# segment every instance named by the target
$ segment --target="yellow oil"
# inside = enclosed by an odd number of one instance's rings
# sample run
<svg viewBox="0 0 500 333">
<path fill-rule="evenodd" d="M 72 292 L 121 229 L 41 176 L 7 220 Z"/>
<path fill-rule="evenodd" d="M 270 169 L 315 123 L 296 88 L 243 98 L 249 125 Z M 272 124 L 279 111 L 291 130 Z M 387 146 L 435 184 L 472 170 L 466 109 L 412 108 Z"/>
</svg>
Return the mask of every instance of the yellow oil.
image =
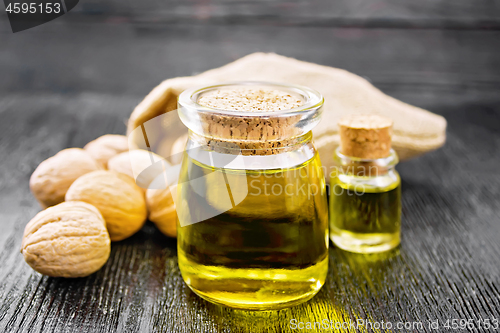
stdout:
<svg viewBox="0 0 500 333">
<path fill-rule="evenodd" d="M 324 284 L 328 267 L 328 213 L 324 179 L 317 153 L 309 161 L 288 169 L 256 170 L 241 170 L 214 168 L 195 161 L 185 152 L 179 183 L 178 194 L 178 253 L 179 267 L 185 282 L 198 295 L 212 302 L 236 308 L 251 310 L 274 310 L 298 304 L 312 298 Z M 238 198 L 228 210 L 223 199 L 229 191 L 232 198 Z M 186 182 L 191 179 L 203 179 L 195 189 Z M 215 213 L 219 214 L 199 222 L 192 223 Z"/>
<path fill-rule="evenodd" d="M 401 188 L 399 175 L 393 170 L 395 178 L 389 185 L 379 187 L 354 185 L 343 181 L 337 176 L 331 178 L 330 189 L 330 237 L 336 246 L 347 251 L 359 253 L 375 253 L 389 250 L 400 244 L 401 215 Z"/>
</svg>

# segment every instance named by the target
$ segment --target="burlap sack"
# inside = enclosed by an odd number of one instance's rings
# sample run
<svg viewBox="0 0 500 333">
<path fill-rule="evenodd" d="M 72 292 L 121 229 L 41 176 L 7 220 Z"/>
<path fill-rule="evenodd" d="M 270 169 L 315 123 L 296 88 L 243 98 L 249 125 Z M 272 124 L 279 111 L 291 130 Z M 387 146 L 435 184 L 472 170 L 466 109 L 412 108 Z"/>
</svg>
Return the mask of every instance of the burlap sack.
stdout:
<svg viewBox="0 0 500 333">
<path fill-rule="evenodd" d="M 361 77 L 344 70 L 301 61 L 271 53 L 254 53 L 222 67 L 210 70 L 195 76 L 174 78 L 164 81 L 150 92 L 131 114 L 128 124 L 128 134 L 145 122 L 162 114 L 177 108 L 177 97 L 181 92 L 189 87 L 227 81 L 253 80 L 291 83 L 303 85 L 318 90 L 325 98 L 323 117 L 320 123 L 313 131 L 315 144 L 320 154 L 323 165 L 330 169 L 333 162 L 332 156 L 339 143 L 339 139 L 337 122 L 343 115 L 359 113 L 373 113 L 388 117 L 394 121 L 393 146 L 402 160 L 417 156 L 442 146 L 445 142 L 446 120 L 442 117 L 417 107 L 412 106 L 386 95 Z M 173 139 L 185 131 L 179 124 L 170 124 L 175 134 L 165 145 L 163 154 L 168 154 L 168 149 L 173 143 Z"/>
</svg>

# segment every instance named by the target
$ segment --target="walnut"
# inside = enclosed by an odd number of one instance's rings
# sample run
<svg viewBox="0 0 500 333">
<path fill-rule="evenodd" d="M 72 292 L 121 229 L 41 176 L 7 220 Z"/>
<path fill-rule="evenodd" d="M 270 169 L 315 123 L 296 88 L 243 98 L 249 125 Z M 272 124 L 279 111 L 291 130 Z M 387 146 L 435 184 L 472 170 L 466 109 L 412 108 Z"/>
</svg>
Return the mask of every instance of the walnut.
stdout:
<svg viewBox="0 0 500 333">
<path fill-rule="evenodd" d="M 172 237 L 176 237 L 177 233 L 177 214 L 175 205 L 172 194 L 177 195 L 177 185 L 179 177 L 179 170 L 178 166 L 172 166 L 166 170 L 163 174 L 157 176 L 157 177 L 151 184 L 154 186 L 164 186 L 164 188 L 155 189 L 151 188 L 146 191 L 146 202 L 149 213 L 149 220 L 154 223 L 161 232 L 167 236 Z"/>
<path fill-rule="evenodd" d="M 33 269 L 42 274 L 54 277 L 66 277 L 70 278 L 87 276 L 99 270 L 106 262 L 110 254 L 110 239 L 105 227 L 105 222 L 100 212 L 93 206 L 84 202 L 74 201 L 72 202 L 65 202 L 49 208 L 37 214 L 27 225 L 24 232 L 21 251 L 25 260 Z"/>
<path fill-rule="evenodd" d="M 185 150 L 186 144 L 188 140 L 188 135 L 187 133 L 183 135 L 182 135 L 176 139 L 172 145 L 170 153 L 170 161 L 174 164 L 178 164 L 182 162 L 183 154 Z"/>
<path fill-rule="evenodd" d="M 87 152 L 79 148 L 69 148 L 61 151 L 52 157 L 42 162 L 34 171 L 30 179 L 30 188 L 33 194 L 43 208 L 55 205 L 63 202 L 66 192 L 70 186 L 76 179 L 85 174 L 102 168 L 99 163 L 94 160 Z"/>
<path fill-rule="evenodd" d="M 112 241 L 119 241 L 129 237 L 139 231 L 145 222 L 147 215 L 147 211 L 143 193 L 131 177 L 117 172 L 101 170 L 89 173 L 77 179 L 66 192 L 66 201 L 83 201 L 91 204 L 98 208 L 103 216 Z"/>
<path fill-rule="evenodd" d="M 161 232 L 167 236 L 172 237 L 176 237 L 177 233 L 177 214 L 171 192 L 168 188 L 166 189 L 148 189 L 146 192 L 146 200 L 149 213 L 149 220 L 154 223 Z"/>
<path fill-rule="evenodd" d="M 107 168 L 107 164 L 109 159 L 114 156 L 118 154 L 129 150 L 127 136 L 119 135 L 108 134 L 100 137 L 88 143 L 84 148 L 87 152 L 105 168 Z"/>
<path fill-rule="evenodd" d="M 144 191 L 155 177 L 156 177 L 158 172 L 161 172 L 161 168 L 157 171 L 155 167 L 151 168 L 149 173 L 142 173 L 149 167 L 150 167 L 157 162 L 162 161 L 163 167 L 167 168 L 171 165 L 160 156 L 146 150 L 139 149 L 121 153 L 111 158 L 108 162 L 108 169 L 114 171 L 125 174 L 131 177 L 135 180 L 139 180 L 139 182 L 135 181 Z M 141 179 L 137 179 L 140 175 Z"/>
</svg>

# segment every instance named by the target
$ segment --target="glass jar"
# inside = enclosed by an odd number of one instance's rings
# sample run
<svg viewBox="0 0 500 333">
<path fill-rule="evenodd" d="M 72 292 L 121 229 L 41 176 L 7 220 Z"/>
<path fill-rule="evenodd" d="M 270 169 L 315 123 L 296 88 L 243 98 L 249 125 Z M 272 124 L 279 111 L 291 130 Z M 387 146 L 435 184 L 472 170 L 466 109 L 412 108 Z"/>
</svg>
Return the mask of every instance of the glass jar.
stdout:
<svg viewBox="0 0 500 333">
<path fill-rule="evenodd" d="M 312 128 L 319 122 L 323 100 L 320 94 L 305 87 L 261 82 L 237 82 L 187 90 L 179 96 L 179 117 L 189 129 L 189 137 L 182 164 L 177 193 L 178 231 L 178 262 L 184 281 L 196 294 L 212 302 L 240 309 L 261 310 L 279 309 L 301 303 L 313 297 L 324 284 L 328 266 L 328 210 L 324 177 L 318 154 L 312 143 Z M 292 109 L 260 112 L 217 109 L 198 104 L 200 98 L 219 90 L 241 89 L 266 89 L 284 92 L 302 101 L 302 105 Z"/>
<path fill-rule="evenodd" d="M 334 158 L 336 167 L 330 178 L 330 238 L 335 245 L 344 250 L 359 253 L 372 253 L 386 251 L 395 247 L 400 244 L 401 221 L 401 182 L 399 174 L 395 169 L 398 159 L 397 155 L 392 148 L 388 157 L 376 159 L 363 159 L 343 155 L 337 147 Z"/>
</svg>

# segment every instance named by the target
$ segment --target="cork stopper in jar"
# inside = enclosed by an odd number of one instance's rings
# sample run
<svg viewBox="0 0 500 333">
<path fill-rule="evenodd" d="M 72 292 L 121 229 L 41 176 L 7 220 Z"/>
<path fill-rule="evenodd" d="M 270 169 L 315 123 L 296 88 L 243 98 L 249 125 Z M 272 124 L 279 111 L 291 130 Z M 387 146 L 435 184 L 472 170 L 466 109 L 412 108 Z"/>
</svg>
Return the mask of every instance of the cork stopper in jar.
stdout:
<svg viewBox="0 0 500 333">
<path fill-rule="evenodd" d="M 236 145 L 240 148 L 243 155 L 272 155 L 284 151 L 289 144 L 290 139 L 299 134 L 295 125 L 302 119 L 299 115 L 285 118 L 276 117 L 272 114 L 280 111 L 294 109 L 304 104 L 303 98 L 288 91 L 262 87 L 244 87 L 228 87 L 209 91 L 201 95 L 197 101 L 199 105 L 225 111 L 234 111 L 234 116 L 230 113 L 203 117 L 208 129 L 207 133 L 213 138 L 207 143 L 216 151 L 227 153 L 229 148 Z M 238 116 L 237 111 L 249 113 L 268 113 L 267 117 Z M 218 140 L 213 137 L 223 139 Z"/>
<path fill-rule="evenodd" d="M 282 153 L 290 149 L 315 127 L 321 117 L 321 108 L 323 104 L 323 98 L 319 93 L 306 87 L 280 83 L 248 81 L 223 83 L 211 86 L 192 88 L 184 91 L 179 97 L 179 115 L 182 122 L 194 133 L 200 136 L 200 140 L 205 145 L 216 151 L 229 154 L 258 155 L 270 155 Z"/>
<path fill-rule="evenodd" d="M 388 157 L 390 154 L 391 146 L 392 126 L 393 124 L 392 120 L 378 115 L 366 115 L 360 114 L 358 115 L 350 115 L 342 118 L 338 123 L 340 130 L 340 151 L 343 155 L 365 159 L 375 159 Z"/>
<path fill-rule="evenodd" d="M 292 109 L 301 106 L 304 102 L 302 98 L 293 94 L 290 92 L 267 88 L 239 87 L 233 88 L 225 88 L 210 91 L 200 96 L 197 102 L 201 105 L 221 110 L 232 111 L 261 112 L 272 112 Z"/>
</svg>

